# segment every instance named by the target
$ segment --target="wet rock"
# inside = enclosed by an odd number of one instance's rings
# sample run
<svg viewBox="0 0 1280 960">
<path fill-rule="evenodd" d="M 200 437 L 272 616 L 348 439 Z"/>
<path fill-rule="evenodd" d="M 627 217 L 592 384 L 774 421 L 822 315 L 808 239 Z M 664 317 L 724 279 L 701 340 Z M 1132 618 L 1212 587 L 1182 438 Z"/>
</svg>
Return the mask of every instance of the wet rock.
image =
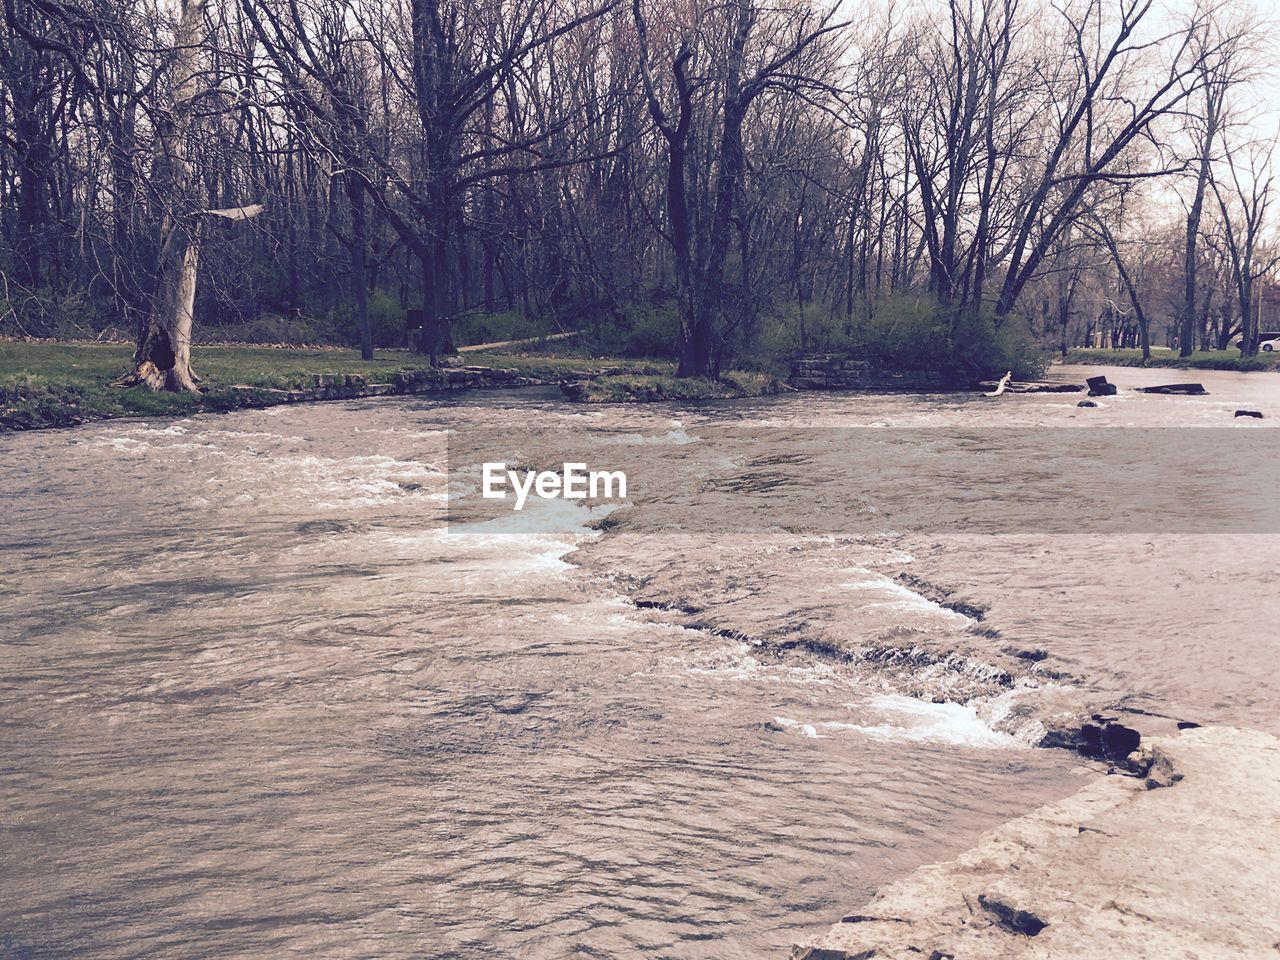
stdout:
<svg viewBox="0 0 1280 960">
<path fill-rule="evenodd" d="M 1108 718 L 1095 715 L 1092 720 L 1081 725 L 1078 751 L 1086 756 L 1115 763 L 1124 763 L 1130 754 L 1137 750 L 1141 741 L 1141 735 L 1137 730 Z"/>
<path fill-rule="evenodd" d="M 1263 418 L 1263 414 L 1259 411 L 1239 409 L 1234 412 L 1234 417 L 1239 418 L 1243 417 L 1261 419 Z"/>
<path fill-rule="evenodd" d="M 1082 400 L 1077 403 L 1077 407 L 1084 408 L 1097 408 L 1098 404 L 1091 400 Z"/>
<path fill-rule="evenodd" d="M 898 917 L 885 917 L 873 916 L 862 914 L 852 914 L 841 918 L 842 923 L 884 922 L 894 922 L 905 923 L 910 922 Z"/>
<path fill-rule="evenodd" d="M 1013 655 L 1020 659 L 1031 662 L 1039 662 L 1044 660 L 1048 657 L 1048 653 L 1041 649 L 1034 649 L 1030 650 L 1014 650 Z"/>
<path fill-rule="evenodd" d="M 837 949 L 827 949 L 819 947 L 810 947 L 802 949 L 798 949 L 792 953 L 792 960 L 871 960 L 876 954 L 876 950 L 873 948 L 853 953 Z"/>
<path fill-rule="evenodd" d="M 1088 393 L 1091 397 L 1116 395 L 1117 391 L 1117 387 L 1109 382 L 1105 376 L 1087 377 Z"/>
<path fill-rule="evenodd" d="M 920 577 L 904 571 L 898 574 L 896 580 L 917 594 L 947 609 L 979 622 L 985 618 L 988 609 L 973 602 L 957 599 L 952 589 L 932 583 Z"/>
<path fill-rule="evenodd" d="M 1144 785 L 1147 790 L 1152 790 L 1170 787 L 1182 781 L 1184 775 L 1176 766 L 1171 754 L 1160 746 L 1157 741 L 1151 741 L 1144 744 L 1136 751 L 1130 762 L 1130 768 L 1140 772 L 1144 779 Z"/>
<path fill-rule="evenodd" d="M 565 397 L 571 401 L 576 402 L 580 402 L 585 399 L 589 386 L 586 381 L 568 381 L 561 383 L 561 390 Z"/>
<path fill-rule="evenodd" d="M 1036 936 L 1049 924 L 1029 911 L 1018 909 L 994 897 L 989 897 L 985 894 L 979 894 L 978 899 L 980 905 L 995 918 L 996 923 L 1011 933 L 1032 937 Z"/>
<path fill-rule="evenodd" d="M 1199 383 L 1175 383 L 1136 388 L 1140 392 L 1154 394 L 1185 395 L 1207 395 L 1208 391 Z"/>
</svg>

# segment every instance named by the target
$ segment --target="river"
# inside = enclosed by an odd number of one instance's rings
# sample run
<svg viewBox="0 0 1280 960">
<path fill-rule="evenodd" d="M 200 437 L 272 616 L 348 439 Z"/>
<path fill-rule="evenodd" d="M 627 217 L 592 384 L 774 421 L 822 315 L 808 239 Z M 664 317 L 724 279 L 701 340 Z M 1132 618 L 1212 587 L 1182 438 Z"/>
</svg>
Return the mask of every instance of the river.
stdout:
<svg viewBox="0 0 1280 960">
<path fill-rule="evenodd" d="M 884 882 L 968 847 L 983 830 L 1076 789 L 1099 769 L 1068 751 L 1036 749 L 1030 728 L 1047 714 L 1118 704 L 1177 719 L 1277 729 L 1274 634 L 1267 611 L 1280 559 L 1275 532 L 1043 532 L 1021 527 L 981 535 L 920 525 L 871 535 L 740 523 L 716 535 L 667 528 L 639 495 L 603 531 L 575 504 L 540 504 L 524 526 L 451 518 L 450 437 L 550 423 L 562 435 L 605 434 L 629 450 L 708 449 L 731 465 L 735 485 L 686 484 L 679 509 L 770 486 L 779 469 L 716 447 L 717 430 L 979 426 L 1030 429 L 1206 425 L 1267 431 L 1280 415 L 1280 377 L 1203 373 L 1207 398 L 1125 394 L 1083 411 L 1071 395 L 969 397 L 798 395 L 732 404 L 578 409 L 546 391 L 305 405 L 165 421 L 124 421 L 0 438 L 4 579 L 1 586 L 0 954 L 9 957 L 751 957 L 783 955 L 801 933 L 829 924 Z M 1151 371 L 1107 371 L 1122 386 L 1184 378 Z M 819 496 L 823 472 L 783 471 Z M 785 642 L 798 636 L 880 656 L 832 656 L 830 644 Z M 1234 422 L 1239 406 L 1265 411 L 1267 421 Z M 1026 464 L 1010 463 L 999 481 L 1014 486 Z M 1077 380 L 1091 370 L 1055 368 L 1055 378 Z"/>
</svg>

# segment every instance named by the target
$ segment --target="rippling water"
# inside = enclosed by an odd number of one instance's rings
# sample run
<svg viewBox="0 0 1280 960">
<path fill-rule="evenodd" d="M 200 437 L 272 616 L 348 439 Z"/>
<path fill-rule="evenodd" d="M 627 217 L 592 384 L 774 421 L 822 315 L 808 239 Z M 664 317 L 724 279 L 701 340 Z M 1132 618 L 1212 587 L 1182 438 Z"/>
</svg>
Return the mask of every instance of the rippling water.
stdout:
<svg viewBox="0 0 1280 960">
<path fill-rule="evenodd" d="M 121 422 L 0 439 L 0 490 L 4 490 L 0 765 L 0 955 L 18 957 L 433 956 L 751 957 L 783 953 L 800 931 L 827 924 L 889 878 L 967 847 L 982 830 L 1078 787 L 1082 767 L 1064 752 L 1033 750 L 965 702 L 930 703 L 887 675 L 799 649 L 782 656 L 629 602 L 626 567 L 570 507 L 523 535 L 445 525 L 445 432 L 536 417 L 674 442 L 695 418 L 925 424 L 960 415 L 957 398 L 824 397 L 692 410 L 578 410 L 536 394 L 473 396 L 460 401 L 326 404 L 160 422 Z M 1221 586 L 1224 606 L 1186 664 L 1141 669 L 1168 638 L 1117 636 L 1101 651 L 1098 632 L 1128 625 L 1169 580 L 1158 558 L 1141 574 L 1141 543 L 1077 565 L 1066 551 L 1012 575 L 999 550 L 937 541 L 843 545 L 840 562 L 812 552 L 805 594 L 726 583 L 726 571 L 767 546 L 745 533 L 685 554 L 684 574 L 754 598 L 753 618 L 794 616 L 818 594 L 837 596 L 848 632 L 868 639 L 905 624 L 923 636 L 973 635 L 967 618 L 905 589 L 893 574 L 914 565 L 959 576 L 972 566 L 1007 636 L 1047 646 L 1077 673 L 1184 713 L 1264 704 L 1269 693 L 1244 664 L 1203 697 L 1192 673 L 1257 613 L 1258 580 L 1276 567 L 1274 537 L 1248 553 L 1205 539 L 1255 579 Z M 1048 398 L 1013 398 L 998 414 L 1030 425 L 1056 415 Z M 1200 622 L 1187 606 L 1159 623 L 1162 632 Z M 1189 562 L 1176 580 L 1186 597 L 1206 571 Z M 673 547 L 652 537 L 639 548 L 651 562 Z M 1256 627 L 1250 661 L 1275 654 Z M 1253 379 L 1223 389 L 1257 390 Z"/>
</svg>

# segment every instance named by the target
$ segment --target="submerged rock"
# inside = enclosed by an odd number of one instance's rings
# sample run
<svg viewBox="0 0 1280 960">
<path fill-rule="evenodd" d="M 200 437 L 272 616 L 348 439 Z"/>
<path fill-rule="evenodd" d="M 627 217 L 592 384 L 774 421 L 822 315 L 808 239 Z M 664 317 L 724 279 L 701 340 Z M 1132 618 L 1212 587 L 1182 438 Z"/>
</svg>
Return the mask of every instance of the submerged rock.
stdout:
<svg viewBox="0 0 1280 960">
<path fill-rule="evenodd" d="M 1182 395 L 1207 395 L 1208 391 L 1199 383 L 1174 383 L 1170 384 L 1158 385 L 1137 388 L 1138 392 L 1157 394 Z"/>
<path fill-rule="evenodd" d="M 1087 378 L 1088 394 L 1091 397 L 1116 395 L 1117 391 L 1117 387 L 1109 382 L 1106 377 L 1101 375 Z"/>
<path fill-rule="evenodd" d="M 1234 412 L 1234 417 L 1239 418 L 1243 417 L 1261 419 L 1263 418 L 1263 414 L 1259 411 L 1239 409 Z"/>
</svg>

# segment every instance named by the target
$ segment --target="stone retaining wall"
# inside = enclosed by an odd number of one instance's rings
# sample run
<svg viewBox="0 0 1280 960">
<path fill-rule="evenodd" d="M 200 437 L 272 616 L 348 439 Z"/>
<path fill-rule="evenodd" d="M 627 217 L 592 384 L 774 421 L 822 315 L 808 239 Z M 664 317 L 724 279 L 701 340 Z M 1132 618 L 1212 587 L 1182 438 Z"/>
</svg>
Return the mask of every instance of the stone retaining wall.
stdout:
<svg viewBox="0 0 1280 960">
<path fill-rule="evenodd" d="M 268 403 L 289 403 L 322 400 L 353 399 L 377 396 L 410 395 L 465 389 L 502 388 L 546 385 L 554 382 L 525 377 L 510 369 L 469 366 L 414 370 L 395 373 L 390 383 L 370 383 L 365 377 L 357 375 L 318 375 L 313 378 L 314 386 L 284 390 L 267 388 L 232 387 L 253 393 Z"/>
<path fill-rule="evenodd" d="M 880 392 L 900 391 L 907 392 L 934 392 L 972 389 L 972 385 L 962 382 L 958 378 L 935 371 L 889 371 L 874 366 L 870 361 L 849 359 L 832 355 L 800 357 L 792 362 L 789 382 L 794 388 Z"/>
</svg>

